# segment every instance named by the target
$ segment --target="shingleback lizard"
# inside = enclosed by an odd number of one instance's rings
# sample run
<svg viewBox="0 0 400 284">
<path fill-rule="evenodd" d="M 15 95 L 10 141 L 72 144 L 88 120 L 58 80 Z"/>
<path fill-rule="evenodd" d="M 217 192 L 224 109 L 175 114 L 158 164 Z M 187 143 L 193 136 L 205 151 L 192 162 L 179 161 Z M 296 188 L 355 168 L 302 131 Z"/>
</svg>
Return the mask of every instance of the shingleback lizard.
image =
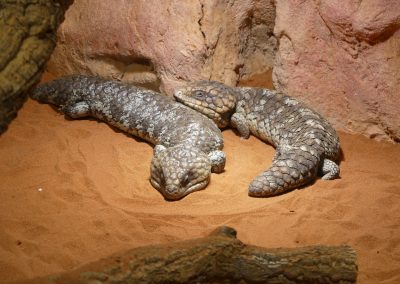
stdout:
<svg viewBox="0 0 400 284">
<path fill-rule="evenodd" d="M 114 81 L 92 76 L 74 75 L 65 77 L 40 85 L 33 90 L 31 97 L 41 102 L 53 104 L 59 107 L 61 112 L 71 118 L 80 118 L 90 116 L 97 118 L 132 135 L 137 136 L 155 145 L 153 158 L 151 162 L 150 183 L 168 200 L 177 200 L 190 193 L 204 188 L 208 184 L 211 172 L 222 172 L 225 165 L 225 155 L 221 150 L 223 146 L 223 139 L 220 131 L 213 121 L 205 117 L 201 114 L 183 105 L 176 102 L 171 98 L 152 91 Z"/>
<path fill-rule="evenodd" d="M 240 137 L 247 138 L 251 134 L 276 147 L 276 153 L 270 168 L 263 172 L 252 181 L 249 187 L 249 195 L 256 197 L 266 197 L 280 194 L 309 183 L 315 180 L 318 174 L 324 179 L 333 179 L 338 177 L 340 170 L 337 163 L 339 159 L 340 147 L 338 136 L 328 121 L 311 109 L 293 98 L 268 89 L 244 87 L 233 88 L 214 81 L 199 81 L 175 90 L 174 95 L 176 100 L 204 114 L 215 121 L 221 129 L 230 125 L 238 130 Z"/>
</svg>

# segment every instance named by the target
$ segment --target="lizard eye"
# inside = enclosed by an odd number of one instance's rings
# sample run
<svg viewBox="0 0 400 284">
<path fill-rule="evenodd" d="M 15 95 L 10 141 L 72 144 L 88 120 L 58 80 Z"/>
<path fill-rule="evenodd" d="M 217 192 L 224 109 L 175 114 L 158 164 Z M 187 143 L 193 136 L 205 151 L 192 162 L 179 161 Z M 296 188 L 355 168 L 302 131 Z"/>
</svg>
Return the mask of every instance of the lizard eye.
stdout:
<svg viewBox="0 0 400 284">
<path fill-rule="evenodd" d="M 204 93 L 201 91 L 197 91 L 194 93 L 194 97 L 200 99 L 204 97 Z"/>
</svg>

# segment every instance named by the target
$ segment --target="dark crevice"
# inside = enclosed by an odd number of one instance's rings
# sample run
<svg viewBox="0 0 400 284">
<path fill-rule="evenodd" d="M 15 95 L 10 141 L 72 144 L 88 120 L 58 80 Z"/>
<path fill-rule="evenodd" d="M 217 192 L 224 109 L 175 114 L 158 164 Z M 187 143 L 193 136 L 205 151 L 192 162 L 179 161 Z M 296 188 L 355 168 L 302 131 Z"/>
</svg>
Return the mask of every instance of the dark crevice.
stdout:
<svg viewBox="0 0 400 284">
<path fill-rule="evenodd" d="M 197 20 L 199 27 L 199 29 L 203 37 L 204 41 L 207 47 L 206 40 L 206 36 L 202 28 L 202 23 L 204 16 L 204 4 L 200 2 L 201 8 L 201 15 L 198 21 Z"/>
</svg>

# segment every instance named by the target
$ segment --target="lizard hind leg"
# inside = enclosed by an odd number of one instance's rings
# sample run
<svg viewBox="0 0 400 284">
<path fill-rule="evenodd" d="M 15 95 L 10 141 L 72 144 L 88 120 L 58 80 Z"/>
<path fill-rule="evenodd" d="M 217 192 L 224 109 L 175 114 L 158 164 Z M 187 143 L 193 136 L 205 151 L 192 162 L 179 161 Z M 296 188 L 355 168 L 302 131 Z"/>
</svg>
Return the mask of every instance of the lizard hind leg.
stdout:
<svg viewBox="0 0 400 284">
<path fill-rule="evenodd" d="M 250 130 L 246 122 L 246 121 L 245 117 L 241 114 L 237 113 L 234 113 L 231 118 L 231 124 L 233 128 L 237 129 L 242 140 L 243 139 L 248 139 L 250 135 Z"/>
<path fill-rule="evenodd" d="M 322 166 L 320 170 L 322 177 L 323 180 L 331 180 L 339 177 L 340 171 L 338 164 L 331 160 L 325 158 L 323 161 Z"/>
<path fill-rule="evenodd" d="M 74 119 L 81 118 L 89 116 L 90 112 L 90 108 L 88 104 L 86 102 L 80 101 L 82 102 L 79 102 L 61 107 L 61 111 L 67 116 Z"/>
<path fill-rule="evenodd" d="M 218 173 L 224 172 L 223 171 L 225 166 L 226 158 L 224 151 L 216 150 L 211 152 L 208 155 L 208 157 L 211 163 L 211 172 Z"/>
</svg>

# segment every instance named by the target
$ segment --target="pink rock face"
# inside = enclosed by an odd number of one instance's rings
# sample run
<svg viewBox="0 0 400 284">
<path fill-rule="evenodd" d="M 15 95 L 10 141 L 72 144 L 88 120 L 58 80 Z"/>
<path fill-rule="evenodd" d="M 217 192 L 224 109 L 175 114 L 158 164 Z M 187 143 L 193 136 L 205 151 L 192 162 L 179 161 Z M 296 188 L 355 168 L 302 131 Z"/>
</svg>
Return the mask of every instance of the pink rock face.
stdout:
<svg viewBox="0 0 400 284">
<path fill-rule="evenodd" d="M 48 65 L 48 71 L 56 76 L 74 73 L 94 74 L 138 84 L 155 89 L 160 89 L 168 94 L 172 94 L 172 89 L 190 80 L 209 79 L 219 80 L 229 84 L 235 84 L 242 78 L 248 77 L 255 73 L 263 73 L 272 68 L 276 44 L 273 34 L 275 11 L 273 0 L 239 1 L 198 0 L 178 1 L 168 0 L 164 1 L 148 0 L 125 1 L 121 0 L 106 1 L 86 0 L 76 0 L 66 13 L 66 18 L 58 33 L 59 39 L 58 45 Z"/>
<path fill-rule="evenodd" d="M 305 1 L 292 1 L 276 0 L 276 23 L 274 32 L 279 41 L 279 47 L 274 68 L 273 77 L 275 87 L 290 95 L 298 97 L 325 116 L 340 130 L 360 133 L 379 140 L 400 141 L 400 65 L 400 1 L 394 0 L 341 1 L 337 0 Z"/>
<path fill-rule="evenodd" d="M 204 60 L 199 56 L 203 48 L 203 37 L 196 21 L 191 24 L 183 23 L 182 18 L 201 19 L 201 7 L 198 1 L 184 1 L 179 5 L 172 5 L 167 1 L 129 1 L 117 0 L 113 1 L 77 0 L 66 13 L 66 19 L 59 31 L 59 43 L 49 64 L 49 71 L 56 76 L 77 73 L 98 74 L 102 76 L 152 86 L 159 84 L 158 78 L 169 82 L 177 78 L 188 79 L 188 74 L 194 78 L 199 77 L 199 66 Z"/>
</svg>

